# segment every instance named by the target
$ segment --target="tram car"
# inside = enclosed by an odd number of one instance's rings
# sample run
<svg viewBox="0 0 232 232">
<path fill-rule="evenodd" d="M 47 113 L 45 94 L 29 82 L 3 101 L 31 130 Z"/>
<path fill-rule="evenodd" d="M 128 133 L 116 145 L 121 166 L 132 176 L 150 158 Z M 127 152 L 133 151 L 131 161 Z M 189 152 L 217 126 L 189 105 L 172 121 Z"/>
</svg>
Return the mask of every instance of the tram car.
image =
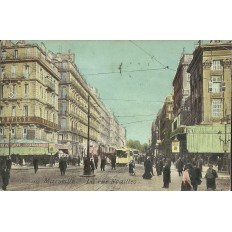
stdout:
<svg viewBox="0 0 232 232">
<path fill-rule="evenodd" d="M 128 148 L 119 148 L 115 150 L 116 158 L 116 165 L 119 166 L 124 166 L 128 164 L 132 159 L 133 161 L 133 155 L 132 151 Z"/>
</svg>

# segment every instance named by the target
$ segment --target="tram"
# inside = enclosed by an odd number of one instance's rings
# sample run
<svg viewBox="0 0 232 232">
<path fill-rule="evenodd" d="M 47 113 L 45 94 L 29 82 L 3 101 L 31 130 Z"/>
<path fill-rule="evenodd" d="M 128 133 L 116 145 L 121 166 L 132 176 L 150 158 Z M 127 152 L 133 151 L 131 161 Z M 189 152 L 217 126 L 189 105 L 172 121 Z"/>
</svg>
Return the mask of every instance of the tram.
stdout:
<svg viewBox="0 0 232 232">
<path fill-rule="evenodd" d="M 116 158 L 116 164 L 119 166 L 127 165 L 132 159 L 133 161 L 133 156 L 132 151 L 128 148 L 119 148 L 115 150 Z"/>
</svg>

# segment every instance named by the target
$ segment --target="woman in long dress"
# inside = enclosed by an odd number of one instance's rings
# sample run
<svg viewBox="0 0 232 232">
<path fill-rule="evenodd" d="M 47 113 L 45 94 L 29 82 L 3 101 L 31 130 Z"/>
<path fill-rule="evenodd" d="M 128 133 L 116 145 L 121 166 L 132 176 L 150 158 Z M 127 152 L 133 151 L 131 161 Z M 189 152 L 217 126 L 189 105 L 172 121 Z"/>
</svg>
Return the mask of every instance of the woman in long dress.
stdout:
<svg viewBox="0 0 232 232">
<path fill-rule="evenodd" d="M 190 167 L 186 166 L 185 165 L 184 170 L 182 173 L 182 180 L 181 187 L 181 191 L 191 191 L 192 187 L 192 186 L 189 174 L 189 168 Z"/>
</svg>

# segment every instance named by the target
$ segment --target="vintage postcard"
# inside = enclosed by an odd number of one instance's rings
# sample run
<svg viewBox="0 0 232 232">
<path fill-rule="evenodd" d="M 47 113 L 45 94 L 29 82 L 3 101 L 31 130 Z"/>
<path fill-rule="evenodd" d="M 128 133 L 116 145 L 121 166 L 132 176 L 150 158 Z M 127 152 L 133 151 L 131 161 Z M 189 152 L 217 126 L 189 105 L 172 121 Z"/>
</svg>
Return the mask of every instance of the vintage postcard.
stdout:
<svg viewBox="0 0 232 232">
<path fill-rule="evenodd" d="M 232 40 L 112 40 L 43 40 L 0 40 L 0 49 L 0 181 L 1 191 L 209 191 L 230 191 L 231 173 L 231 90 L 232 60 Z"/>
</svg>

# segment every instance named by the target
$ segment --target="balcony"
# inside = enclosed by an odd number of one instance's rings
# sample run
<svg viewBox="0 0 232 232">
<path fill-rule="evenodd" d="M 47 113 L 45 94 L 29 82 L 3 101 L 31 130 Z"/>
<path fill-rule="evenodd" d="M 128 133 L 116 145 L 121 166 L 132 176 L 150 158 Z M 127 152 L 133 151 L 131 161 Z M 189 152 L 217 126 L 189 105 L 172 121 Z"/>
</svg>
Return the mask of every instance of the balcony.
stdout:
<svg viewBox="0 0 232 232">
<path fill-rule="evenodd" d="M 210 94 L 211 99 L 212 98 L 219 98 L 219 99 L 223 98 L 223 92 L 214 92 L 216 93 L 212 92 Z"/>
<path fill-rule="evenodd" d="M 223 73 L 223 69 L 219 70 L 212 70 L 210 71 L 210 75 L 221 75 L 222 77 Z"/>
<path fill-rule="evenodd" d="M 39 117 L 33 116 L 17 116 L 13 117 L 0 117 L 0 122 L 3 124 L 34 124 L 38 124 L 44 127 L 46 127 L 52 129 L 58 129 L 58 124 L 55 123 Z"/>
<path fill-rule="evenodd" d="M 88 126 L 88 120 L 83 117 L 78 116 L 77 119 L 78 117 L 78 121 L 87 126 Z"/>
<path fill-rule="evenodd" d="M 45 83 L 47 86 L 49 91 L 50 90 L 51 92 L 55 92 L 56 91 L 55 84 L 47 78 L 45 79 Z"/>
<path fill-rule="evenodd" d="M 54 108 L 55 110 L 55 104 L 51 102 L 47 101 L 49 102 L 46 102 L 47 108 L 51 109 Z"/>
<path fill-rule="evenodd" d="M 4 74 L 2 79 L 1 79 L 5 84 L 14 83 L 16 82 L 21 83 L 21 80 L 22 82 L 24 78 L 23 75 L 16 75 Z"/>
<path fill-rule="evenodd" d="M 78 132 L 80 136 L 83 136 L 81 137 L 87 138 L 88 134 L 87 136 L 87 132 L 81 131 L 79 130 Z"/>
</svg>

